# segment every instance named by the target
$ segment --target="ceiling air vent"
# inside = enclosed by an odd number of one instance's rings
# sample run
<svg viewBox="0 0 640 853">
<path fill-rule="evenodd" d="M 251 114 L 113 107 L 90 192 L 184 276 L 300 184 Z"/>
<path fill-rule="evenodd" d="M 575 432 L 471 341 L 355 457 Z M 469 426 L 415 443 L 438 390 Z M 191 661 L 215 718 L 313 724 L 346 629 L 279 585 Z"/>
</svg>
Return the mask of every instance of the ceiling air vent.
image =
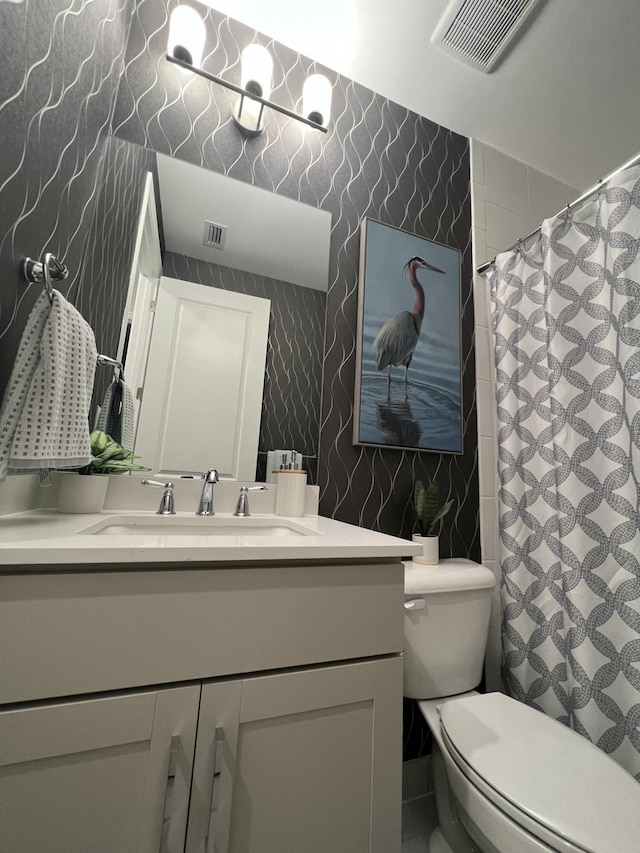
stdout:
<svg viewBox="0 0 640 853">
<path fill-rule="evenodd" d="M 432 37 L 432 42 L 459 60 L 476 69 L 487 73 L 492 70 L 527 18 L 541 0 L 453 0 L 447 8 Z"/>
<path fill-rule="evenodd" d="M 216 223 L 205 220 L 204 236 L 203 243 L 206 246 L 222 250 L 226 239 L 227 227 Z"/>
</svg>

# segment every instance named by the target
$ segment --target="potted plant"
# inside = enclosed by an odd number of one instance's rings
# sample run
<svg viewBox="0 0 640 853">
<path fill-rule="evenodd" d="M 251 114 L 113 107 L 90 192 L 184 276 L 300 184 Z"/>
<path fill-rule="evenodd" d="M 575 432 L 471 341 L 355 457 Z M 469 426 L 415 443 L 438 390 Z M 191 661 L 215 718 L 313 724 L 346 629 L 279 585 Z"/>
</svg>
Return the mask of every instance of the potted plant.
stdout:
<svg viewBox="0 0 640 853">
<path fill-rule="evenodd" d="M 73 472 L 81 477 L 61 477 L 58 504 L 58 511 L 68 513 L 85 513 L 100 512 L 104 504 L 109 481 L 108 476 L 88 477 L 83 475 L 105 475 L 122 473 L 132 471 L 146 471 L 150 469 L 135 462 L 136 457 L 133 452 L 125 449 L 109 435 L 99 429 L 90 433 L 91 462 Z"/>
<path fill-rule="evenodd" d="M 419 479 L 415 485 L 412 502 L 412 506 L 419 533 L 413 533 L 413 541 L 421 543 L 423 550 L 423 554 L 412 557 L 414 562 L 428 565 L 437 565 L 439 561 L 439 540 L 438 533 L 441 520 L 449 511 L 453 505 L 454 501 L 450 500 L 441 505 L 439 486 L 435 480 L 430 481 L 426 486 Z"/>
</svg>

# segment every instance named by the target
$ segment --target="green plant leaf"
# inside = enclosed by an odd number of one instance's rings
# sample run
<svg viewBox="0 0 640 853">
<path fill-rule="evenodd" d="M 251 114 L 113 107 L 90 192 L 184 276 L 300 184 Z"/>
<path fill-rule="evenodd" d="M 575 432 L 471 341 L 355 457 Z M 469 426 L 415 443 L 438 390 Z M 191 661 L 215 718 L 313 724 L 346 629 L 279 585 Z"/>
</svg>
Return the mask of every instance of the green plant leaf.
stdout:
<svg viewBox="0 0 640 853">
<path fill-rule="evenodd" d="M 450 500 L 443 505 L 435 514 L 432 520 L 426 535 L 435 535 L 436 530 L 438 522 L 449 512 L 454 503 L 454 500 Z"/>
<path fill-rule="evenodd" d="M 425 489 L 423 484 L 421 481 L 417 481 L 415 485 L 414 494 L 414 509 L 418 517 L 421 517 L 424 507 L 424 497 Z"/>
<path fill-rule="evenodd" d="M 104 464 L 112 460 L 122 460 L 127 452 L 120 445 L 113 441 L 105 450 L 95 457 L 96 463 Z"/>
<path fill-rule="evenodd" d="M 451 508 L 454 503 L 453 499 L 440 507 L 440 492 L 438 483 L 434 480 L 429 482 L 426 487 L 419 479 L 415 484 L 412 506 L 421 536 L 435 535 L 438 523 Z"/>
<path fill-rule="evenodd" d="M 92 455 L 97 456 L 113 441 L 112 437 L 100 430 L 96 430 L 90 433 L 90 442 Z"/>
<path fill-rule="evenodd" d="M 425 535 L 423 529 L 423 519 L 425 496 L 425 489 L 423 484 L 421 481 L 417 481 L 415 485 L 412 505 L 413 513 L 421 535 Z"/>
<path fill-rule="evenodd" d="M 425 490 L 424 513 L 423 514 L 424 522 L 427 527 L 430 527 L 437 512 L 439 507 L 439 484 L 435 481 L 431 481 L 428 485 Z"/>
<path fill-rule="evenodd" d="M 101 470 L 105 473 L 111 472 L 116 473 L 123 471 L 147 471 L 151 469 L 132 462 L 128 460 L 124 460 L 110 459 Z"/>
<path fill-rule="evenodd" d="M 110 436 L 101 430 L 95 430 L 90 435 L 90 440 L 92 456 L 92 461 L 86 466 L 79 469 L 79 473 L 84 475 L 102 473 L 100 474 L 119 473 L 130 471 L 150 471 L 148 467 L 140 465 L 133 461 L 137 458 L 131 451 L 124 448 Z"/>
</svg>

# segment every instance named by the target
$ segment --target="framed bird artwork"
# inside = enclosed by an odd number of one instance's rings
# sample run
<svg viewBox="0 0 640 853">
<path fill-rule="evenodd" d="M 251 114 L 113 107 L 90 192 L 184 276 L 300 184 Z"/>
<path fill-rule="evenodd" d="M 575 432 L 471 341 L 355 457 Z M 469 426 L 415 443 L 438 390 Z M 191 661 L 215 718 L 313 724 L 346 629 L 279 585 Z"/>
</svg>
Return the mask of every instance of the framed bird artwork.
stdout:
<svg viewBox="0 0 640 853">
<path fill-rule="evenodd" d="M 361 231 L 353 444 L 457 454 L 462 453 L 461 307 L 460 269 L 462 256 L 458 250 L 370 219 L 364 219 Z"/>
</svg>

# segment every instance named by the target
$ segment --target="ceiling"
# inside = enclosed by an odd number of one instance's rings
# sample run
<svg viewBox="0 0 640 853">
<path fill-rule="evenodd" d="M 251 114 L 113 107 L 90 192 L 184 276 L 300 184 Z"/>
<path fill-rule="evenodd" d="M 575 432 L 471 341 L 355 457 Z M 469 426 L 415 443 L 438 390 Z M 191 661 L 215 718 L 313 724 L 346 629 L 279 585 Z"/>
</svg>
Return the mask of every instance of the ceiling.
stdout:
<svg viewBox="0 0 640 853">
<path fill-rule="evenodd" d="M 431 43 L 431 36 L 449 0 L 325 0 L 315 8 L 292 0 L 205 0 L 211 6 L 393 100 L 461 134 L 479 140 L 580 190 L 590 186 L 640 150 L 640 0 L 544 0 L 521 31 L 521 37 L 493 72 L 485 75 L 459 62 Z"/>
</svg>

